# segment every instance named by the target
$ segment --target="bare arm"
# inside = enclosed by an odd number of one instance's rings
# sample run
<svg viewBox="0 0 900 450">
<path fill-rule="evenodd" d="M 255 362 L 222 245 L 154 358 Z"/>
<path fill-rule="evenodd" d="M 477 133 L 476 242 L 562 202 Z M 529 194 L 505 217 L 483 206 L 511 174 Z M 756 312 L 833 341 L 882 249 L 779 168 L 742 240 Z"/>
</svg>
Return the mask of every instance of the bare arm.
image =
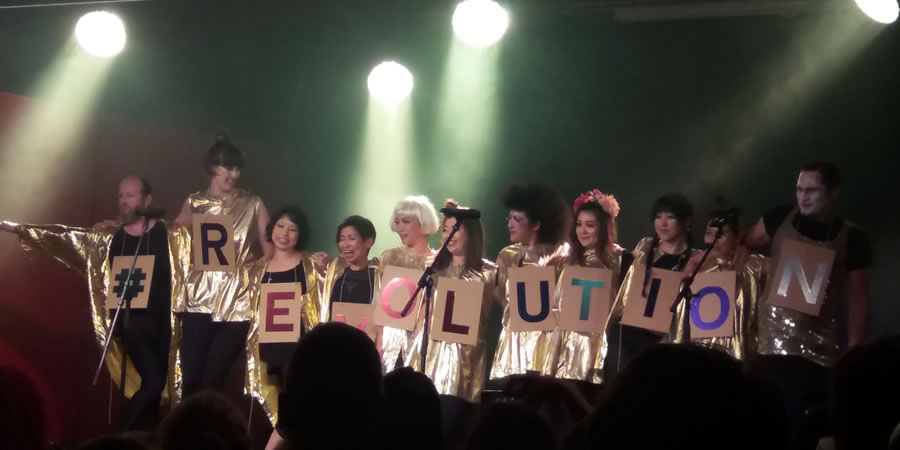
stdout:
<svg viewBox="0 0 900 450">
<path fill-rule="evenodd" d="M 767 233 L 763 219 L 761 217 L 752 228 L 748 230 L 741 240 L 742 244 L 750 249 L 758 249 L 770 243 L 771 241 L 771 236 Z"/>
<path fill-rule="evenodd" d="M 192 222 L 192 215 L 188 199 L 186 199 L 182 206 L 181 210 L 175 220 L 177 224 L 185 226 L 190 227 Z"/>
<path fill-rule="evenodd" d="M 848 320 L 849 320 L 848 346 L 852 347 L 859 344 L 863 341 L 868 320 L 869 302 L 869 278 L 868 269 L 859 269 L 849 272 L 849 297 L 850 303 Z"/>
<path fill-rule="evenodd" d="M 258 226 L 259 240 L 262 246 L 264 252 L 264 256 L 269 257 L 274 251 L 274 245 L 268 241 L 266 234 L 266 229 L 269 223 L 269 214 L 263 202 L 260 202 L 258 217 Z"/>
</svg>

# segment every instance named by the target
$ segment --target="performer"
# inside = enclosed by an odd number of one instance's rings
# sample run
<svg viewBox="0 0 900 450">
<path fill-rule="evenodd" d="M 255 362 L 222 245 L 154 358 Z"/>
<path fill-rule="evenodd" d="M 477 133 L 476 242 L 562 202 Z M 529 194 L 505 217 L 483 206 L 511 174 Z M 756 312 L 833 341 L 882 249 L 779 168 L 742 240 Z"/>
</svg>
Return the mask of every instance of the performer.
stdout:
<svg viewBox="0 0 900 450">
<path fill-rule="evenodd" d="M 159 408 L 162 395 L 168 384 L 170 400 L 174 403 L 178 386 L 177 371 L 167 369 L 174 361 L 176 344 L 172 338 L 172 322 L 171 298 L 179 288 L 178 281 L 183 275 L 190 252 L 189 236 L 185 228 L 177 226 L 166 226 L 161 220 L 151 219 L 146 223 L 148 231 L 141 236 L 146 219 L 136 214 L 135 209 L 149 207 L 152 201 L 152 187 L 145 178 L 130 176 L 122 179 L 118 189 L 120 221 L 111 231 L 56 225 L 34 225 L 0 222 L 0 229 L 18 234 L 21 240 L 28 246 L 42 250 L 87 278 L 94 328 L 98 344 L 102 347 L 110 331 L 112 317 L 106 305 L 109 291 L 110 273 L 113 258 L 125 258 L 130 262 L 135 254 L 154 256 L 152 279 L 144 281 L 149 290 L 147 309 L 131 309 L 127 331 L 124 335 L 130 369 L 126 373 L 125 393 L 131 397 L 128 403 L 124 428 L 129 429 L 153 429 L 159 420 Z M 120 380 L 123 343 L 119 334 L 113 341 L 106 362 L 111 378 L 118 384 Z M 124 316 L 120 316 L 117 328 L 122 326 Z M 109 221 L 97 225 L 110 225 Z"/>
<path fill-rule="evenodd" d="M 555 268 L 557 279 L 569 256 L 569 248 L 565 235 L 571 220 L 571 213 L 562 196 L 554 189 L 541 184 L 512 185 L 503 197 L 503 203 L 509 209 L 508 228 L 512 244 L 501 250 L 496 261 L 498 268 L 497 283 L 499 290 L 498 296 L 503 306 L 502 328 L 490 375 L 491 384 L 501 388 L 510 375 L 541 372 L 550 350 L 550 331 L 511 331 L 510 326 L 510 298 L 507 284 L 509 268 L 528 266 L 547 266 Z"/>
<path fill-rule="evenodd" d="M 371 304 L 380 285 L 378 274 L 379 258 L 368 259 L 369 252 L 376 240 L 376 229 L 370 220 L 357 215 L 346 217 L 338 226 L 336 240 L 340 255 L 328 264 L 320 298 L 320 322 L 332 321 L 333 303 L 344 302 L 363 304 Z"/>
<path fill-rule="evenodd" d="M 819 434 L 810 428 L 811 416 L 817 416 L 824 424 L 825 396 L 829 368 L 833 366 L 841 349 L 836 315 L 845 281 L 849 281 L 849 301 L 848 346 L 855 346 L 864 339 L 869 299 L 869 268 L 872 262 L 872 250 L 867 236 L 853 223 L 843 219 L 837 213 L 837 203 L 841 188 L 841 173 L 833 163 L 816 161 L 804 166 L 799 172 L 796 187 L 796 205 L 786 205 L 768 210 L 742 240 L 751 249 L 771 244 L 773 272 L 782 255 L 783 246 L 789 242 L 797 242 L 834 250 L 835 255 L 819 315 L 815 316 L 775 305 L 770 302 L 782 281 L 777 273 L 771 273 L 764 292 L 766 298 L 760 302 L 758 318 L 758 352 L 762 355 L 752 363 L 753 371 L 778 385 L 783 391 L 789 419 L 793 426 L 793 438 L 797 447 L 814 447 Z"/>
<path fill-rule="evenodd" d="M 669 339 L 678 343 L 690 342 L 724 351 L 742 362 L 755 347 L 757 304 L 765 278 L 768 262 L 766 257 L 758 254 L 751 255 L 747 262 L 736 268 L 733 261 L 740 234 L 740 211 L 733 208 L 713 211 L 707 224 L 703 243 L 710 245 L 721 226 L 722 235 L 700 268 L 700 273 L 727 271 L 736 271 L 735 310 L 733 323 L 734 333 L 733 337 L 721 337 L 697 339 L 688 339 L 686 328 L 688 322 L 686 316 L 690 311 L 682 301 L 677 309 Z M 703 255 L 703 252 L 695 252 L 685 267 L 685 274 L 692 274 Z"/>
<path fill-rule="evenodd" d="M 387 250 L 382 253 L 377 279 L 381 280 L 385 266 L 395 266 L 412 269 L 423 270 L 433 257 L 435 251 L 429 247 L 428 237 L 438 230 L 438 217 L 433 205 L 427 197 L 422 195 L 410 195 L 397 203 L 392 213 L 390 221 L 392 231 L 397 232 L 403 246 Z M 389 372 L 396 367 L 410 364 L 410 347 L 415 336 L 415 331 L 411 332 L 401 329 L 387 326 L 382 328 L 382 356 L 385 372 Z M 423 324 L 424 310 L 416 320 L 416 328 Z"/>
<path fill-rule="evenodd" d="M 185 201 L 177 222 L 189 226 L 193 223 L 193 216 L 197 214 L 230 216 L 233 220 L 234 242 L 236 257 L 235 272 L 199 270 L 192 265 L 183 295 L 176 299 L 175 309 L 181 321 L 182 333 L 182 359 L 185 397 L 205 388 L 221 388 L 229 371 L 245 346 L 251 313 L 249 287 L 237 277 L 243 265 L 271 253 L 271 246 L 265 235 L 269 219 L 267 210 L 259 197 L 235 186 L 245 162 L 241 151 L 230 143 L 226 135 L 221 132 L 216 135 L 215 142 L 206 153 L 205 164 L 211 180 L 208 189 L 191 194 Z"/>
<path fill-rule="evenodd" d="M 376 231 L 371 221 L 358 215 L 346 217 L 337 227 L 336 242 L 339 248 L 339 255 L 327 264 L 324 279 L 319 285 L 320 292 L 316 296 L 318 303 L 316 308 L 319 314 L 318 323 L 331 321 L 333 305 L 340 302 L 346 302 L 363 304 L 371 303 L 380 284 L 377 276 L 378 258 L 368 259 L 368 254 L 375 241 Z M 283 448 L 284 439 L 279 433 L 279 427 L 276 425 L 267 444 L 266 449 Z M 259 397 L 266 399 L 265 407 L 273 424 L 277 424 L 277 409 L 272 401 L 278 401 L 273 397 Z M 312 256 L 313 263 L 319 254 Z M 272 391 L 263 387 L 262 391 Z M 305 313 L 312 310 L 304 309 Z M 278 252 L 276 243 L 276 256 Z M 380 336 L 376 341 L 377 346 Z"/>
<path fill-rule="evenodd" d="M 634 261 L 622 283 L 610 312 L 610 316 L 607 323 L 606 338 L 608 350 L 603 367 L 605 380 L 609 381 L 639 353 L 650 345 L 660 342 L 663 336 L 654 332 L 639 328 L 621 324 L 628 290 L 631 286 L 636 265 L 645 264 L 644 285 L 636 288 L 642 289 L 642 294 L 646 296 L 652 267 L 675 271 L 682 271 L 692 254 L 692 241 L 690 231 L 690 223 L 694 208 L 682 194 L 672 193 L 661 196 L 655 201 L 651 213 L 656 236 L 642 238 L 633 251 Z"/>
<path fill-rule="evenodd" d="M 265 318 L 260 317 L 261 286 L 270 283 L 297 283 L 300 288 L 302 305 L 299 327 L 302 335 L 319 323 L 319 288 L 312 255 L 305 251 L 309 238 L 308 220 L 303 211 L 293 205 L 278 210 L 272 215 L 266 230 L 266 240 L 274 244 L 274 251 L 271 257 L 266 257 L 244 266 L 242 273 L 249 285 L 250 310 L 252 311 L 247 342 L 247 391 L 259 400 L 273 424 L 277 423 L 277 399 L 282 385 L 284 368 L 297 342 L 277 343 L 259 343 L 260 327 Z"/>
<path fill-rule="evenodd" d="M 568 264 L 612 270 L 614 283 L 620 282 L 620 273 L 627 270 L 631 263 L 633 257 L 616 244 L 617 235 L 616 218 L 620 209 L 617 200 L 611 195 L 605 194 L 596 189 L 583 194 L 576 199 L 573 206 L 576 220 L 570 234 L 572 250 L 568 260 Z M 551 338 L 551 344 L 542 373 L 546 375 L 560 378 L 600 383 L 602 379 L 601 369 L 606 349 L 601 347 L 604 342 L 603 330 L 593 333 L 560 330 L 556 329 Z M 562 292 L 561 286 L 557 285 L 556 300 L 557 310 Z M 565 269 L 560 277 L 564 277 Z"/>
<path fill-rule="evenodd" d="M 477 401 L 483 388 L 486 374 L 486 337 L 488 330 L 487 322 L 493 303 L 493 294 L 496 281 L 496 267 L 492 262 L 483 259 L 484 251 L 484 233 L 481 219 L 459 218 L 444 214 L 441 221 L 441 237 L 443 242 L 449 235 L 457 221 L 461 221 L 460 228 L 449 243 L 445 252 L 437 255 L 434 263 L 436 284 L 435 295 L 431 300 L 435 305 L 438 284 L 441 277 L 480 282 L 484 284 L 477 345 L 470 345 L 429 339 L 424 373 L 433 381 L 438 393 L 459 397 L 471 402 Z M 421 369 L 421 343 L 424 336 L 423 329 L 417 329 L 411 352 L 410 366 L 417 371 Z M 464 210 L 454 200 L 446 200 L 445 208 Z M 432 318 L 435 310 L 432 306 Z"/>
</svg>

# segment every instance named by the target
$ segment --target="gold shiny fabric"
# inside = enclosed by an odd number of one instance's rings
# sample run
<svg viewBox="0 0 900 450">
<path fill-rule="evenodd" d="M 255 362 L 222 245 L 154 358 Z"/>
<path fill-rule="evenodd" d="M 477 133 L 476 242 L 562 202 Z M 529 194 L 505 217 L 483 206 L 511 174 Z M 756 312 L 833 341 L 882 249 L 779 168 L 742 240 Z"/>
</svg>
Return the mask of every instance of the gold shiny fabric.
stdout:
<svg viewBox="0 0 900 450">
<path fill-rule="evenodd" d="M 329 316 L 331 295 L 336 287 L 335 283 L 342 275 L 348 266 L 348 264 L 344 258 L 339 256 L 331 261 L 326 268 L 325 276 L 320 278 L 319 313 L 320 315 L 319 320 L 321 324 L 332 320 Z M 376 275 L 373 281 L 373 296 L 380 289 L 379 258 L 373 258 L 368 261 L 367 271 L 370 268 L 376 268 Z"/>
<path fill-rule="evenodd" d="M 269 375 L 266 363 L 261 359 L 259 349 L 259 306 L 264 275 L 268 266 L 270 258 L 265 258 L 252 263 L 244 265 L 240 271 L 241 282 L 247 284 L 251 315 L 246 349 L 247 363 L 247 369 L 245 381 L 245 392 L 258 400 L 262 406 L 273 426 L 277 423 L 278 405 L 278 387 L 277 378 Z M 302 298 L 303 306 L 301 317 L 305 326 L 304 330 L 308 331 L 319 324 L 319 291 L 318 280 L 312 260 L 312 256 L 302 251 L 301 262 L 306 276 L 307 292 Z"/>
<path fill-rule="evenodd" d="M 766 355 L 791 355 L 800 356 L 818 364 L 829 367 L 835 363 L 840 351 L 836 316 L 843 283 L 847 275 L 846 256 L 848 229 L 853 225 L 847 221 L 834 240 L 823 243 L 806 238 L 796 231 L 793 226 L 794 219 L 799 212 L 795 209 L 786 219 L 773 236 L 771 261 L 774 266 L 779 260 L 781 243 L 786 239 L 827 247 L 835 250 L 836 254 L 819 317 L 793 310 L 771 305 L 765 299 L 773 294 L 780 280 L 776 279 L 777 274 L 771 274 L 764 292 L 764 298 L 760 300 L 758 320 L 758 353 Z"/>
<path fill-rule="evenodd" d="M 416 328 L 411 332 L 398 328 L 386 326 L 382 327 L 382 337 L 381 348 L 383 367 L 386 373 L 396 368 L 398 357 L 404 367 L 410 364 L 411 353 L 410 349 L 415 338 L 417 330 L 423 326 L 424 308 L 418 308 L 416 323 Z M 377 278 L 381 280 L 384 268 L 388 266 L 394 266 L 411 269 L 424 270 L 429 262 L 433 257 L 433 252 L 429 255 L 418 255 L 404 247 L 400 247 L 387 250 L 381 254 L 381 264 L 377 273 Z M 420 294 L 419 302 L 424 294 Z"/>
<path fill-rule="evenodd" d="M 696 344 L 725 351 L 738 360 L 743 360 L 755 347 L 757 303 L 761 295 L 768 262 L 766 257 L 755 254 L 750 256 L 746 264 L 736 275 L 734 330 L 734 336 L 697 339 L 690 340 Z M 682 301 L 676 310 L 669 339 L 677 343 L 683 343 L 687 342 L 686 330 L 689 326 L 686 303 Z M 705 273 L 734 270 L 732 266 L 732 261 L 727 259 L 708 259 L 701 268 L 700 272 Z"/>
<path fill-rule="evenodd" d="M 240 321 L 249 320 L 252 313 L 248 295 L 249 289 L 239 283 L 240 269 L 243 265 L 257 260 L 263 256 L 263 248 L 259 240 L 258 219 L 262 203 L 259 197 L 247 191 L 238 189 L 234 194 L 224 199 L 211 196 L 207 190 L 191 194 L 188 199 L 192 214 L 228 215 L 233 218 L 237 268 L 235 272 L 190 270 L 185 291 L 174 304 L 176 312 L 188 312 L 212 314 L 214 321 Z"/>
<path fill-rule="evenodd" d="M 557 280 L 569 256 L 569 244 L 563 244 L 541 244 L 527 248 L 520 244 L 514 244 L 503 248 L 497 257 L 499 296 L 503 309 L 502 328 L 491 371 L 490 378 L 497 379 L 533 371 L 542 372 L 550 350 L 552 330 L 534 331 L 513 331 L 509 329 L 511 311 L 508 284 L 508 272 L 510 268 L 528 266 L 549 266 L 555 268 Z"/>
<path fill-rule="evenodd" d="M 595 333 L 590 333 L 562 330 L 556 328 L 551 336 L 550 350 L 547 354 L 547 359 L 543 366 L 542 374 L 553 377 L 587 381 L 595 383 L 602 383 L 602 363 L 605 356 L 604 333 L 602 329 Z M 585 250 L 583 266 L 595 268 L 610 269 L 602 261 L 595 249 Z M 553 310 L 554 315 L 559 315 L 559 306 L 563 288 L 558 283 Z M 613 284 L 618 280 L 619 266 L 613 268 Z M 559 278 L 565 277 L 565 268 Z M 615 298 L 615 285 L 612 296 Z"/>
<path fill-rule="evenodd" d="M 59 225 L 34 225 L 3 222 L 15 227 L 15 232 L 28 246 L 45 252 L 87 279 L 91 314 L 96 341 L 101 350 L 108 336 L 114 311 L 108 310 L 105 305 L 108 292 L 109 269 L 108 257 L 113 234 L 92 229 Z M 167 226 L 170 259 L 172 296 L 178 295 L 182 287 L 191 245 L 190 236 L 186 227 L 171 224 Z M 171 331 L 169 370 L 167 388 L 163 395 L 174 404 L 180 398 L 181 386 L 180 366 L 177 351 L 180 341 L 174 314 L 170 314 Z M 119 384 L 122 356 L 122 339 L 116 336 L 111 344 L 106 366 L 113 381 Z M 140 376 L 129 358 L 124 391 L 129 398 L 136 392 L 140 385 Z"/>
<path fill-rule="evenodd" d="M 424 373 L 433 381 L 438 393 L 460 397 L 473 402 L 477 401 L 484 386 L 486 371 L 486 344 L 487 324 L 494 301 L 493 296 L 497 270 L 496 265 L 484 259 L 482 271 L 467 270 L 461 265 L 452 265 L 436 273 L 436 286 L 431 300 L 432 310 L 432 321 L 434 314 L 434 309 L 440 277 L 445 277 L 484 283 L 484 288 L 477 345 L 470 345 L 429 339 Z M 423 337 L 423 328 L 418 328 L 412 345 L 410 366 L 418 372 L 421 367 L 421 345 Z"/>
</svg>

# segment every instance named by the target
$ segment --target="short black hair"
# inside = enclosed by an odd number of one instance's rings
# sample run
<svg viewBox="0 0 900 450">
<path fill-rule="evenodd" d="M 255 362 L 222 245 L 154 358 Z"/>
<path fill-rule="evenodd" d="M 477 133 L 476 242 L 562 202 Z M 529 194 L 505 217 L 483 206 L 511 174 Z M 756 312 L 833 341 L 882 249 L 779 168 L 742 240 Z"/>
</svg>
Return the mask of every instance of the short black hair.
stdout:
<svg viewBox="0 0 900 450">
<path fill-rule="evenodd" d="M 295 249 L 301 251 L 305 250 L 309 240 L 309 225 L 307 216 L 299 207 L 293 206 L 286 206 L 277 210 L 271 216 L 268 224 L 266 228 L 266 238 L 270 243 L 272 240 L 272 232 L 277 221 L 282 217 L 286 217 L 298 227 L 298 237 L 295 245 Z"/>
<path fill-rule="evenodd" d="M 726 227 L 730 228 L 732 232 L 736 234 L 740 232 L 740 217 L 741 211 L 737 208 L 728 208 L 726 209 L 717 209 L 712 212 L 707 223 L 710 224 L 714 221 L 721 221 Z"/>
<path fill-rule="evenodd" d="M 564 198 L 557 189 L 543 184 L 533 183 L 525 185 L 514 184 L 508 188 L 502 199 L 504 205 L 507 209 L 523 211 L 531 223 L 540 223 L 537 238 L 538 243 L 558 243 L 566 240 L 565 234 L 571 219 L 571 212 Z"/>
<path fill-rule="evenodd" d="M 336 242 L 340 243 L 340 235 L 343 229 L 349 226 L 354 227 L 363 240 L 372 239 L 376 239 L 376 231 L 372 222 L 366 218 L 358 215 L 351 215 L 343 220 L 337 227 L 336 238 Z"/>
<path fill-rule="evenodd" d="M 841 185 L 842 181 L 842 177 L 840 171 L 836 165 L 828 161 L 821 160 L 817 160 L 808 163 L 801 168 L 801 172 L 810 172 L 814 171 L 819 173 L 822 181 L 828 191 L 832 191 Z"/>
<path fill-rule="evenodd" d="M 683 226 L 687 224 L 686 220 L 693 216 L 693 208 L 689 200 L 683 195 L 679 193 L 667 193 L 658 198 L 654 203 L 651 212 L 651 220 L 655 218 L 657 214 L 664 212 L 673 214 Z"/>
<path fill-rule="evenodd" d="M 245 160 L 240 150 L 231 143 L 227 135 L 224 131 L 218 131 L 214 137 L 214 143 L 208 150 L 204 160 L 207 173 L 212 174 L 215 167 L 220 166 L 228 168 L 235 168 L 242 169 L 245 165 Z"/>
</svg>

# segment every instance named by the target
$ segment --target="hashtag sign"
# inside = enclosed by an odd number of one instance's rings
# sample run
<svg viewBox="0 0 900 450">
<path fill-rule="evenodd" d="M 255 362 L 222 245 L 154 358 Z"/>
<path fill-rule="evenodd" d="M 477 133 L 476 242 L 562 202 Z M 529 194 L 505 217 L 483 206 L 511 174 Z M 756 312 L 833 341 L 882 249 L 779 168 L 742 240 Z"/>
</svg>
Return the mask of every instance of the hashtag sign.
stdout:
<svg viewBox="0 0 900 450">
<path fill-rule="evenodd" d="M 144 291 L 144 282 L 148 276 L 140 268 L 136 268 L 133 273 L 130 280 L 129 280 L 127 289 L 125 289 L 125 282 L 128 277 L 128 269 L 123 269 L 115 277 L 117 284 L 114 286 L 113 291 L 117 296 L 121 296 L 124 288 L 125 290 L 125 300 L 127 301 L 131 300 Z"/>
</svg>

